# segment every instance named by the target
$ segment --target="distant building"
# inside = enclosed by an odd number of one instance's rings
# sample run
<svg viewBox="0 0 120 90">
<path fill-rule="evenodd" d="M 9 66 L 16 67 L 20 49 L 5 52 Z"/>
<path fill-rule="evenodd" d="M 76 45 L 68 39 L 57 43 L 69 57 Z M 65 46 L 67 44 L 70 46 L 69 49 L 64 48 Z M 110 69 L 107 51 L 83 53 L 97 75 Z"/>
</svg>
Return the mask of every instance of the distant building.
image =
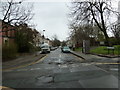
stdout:
<svg viewBox="0 0 120 90">
<path fill-rule="evenodd" d="M 73 44 L 72 40 L 67 40 L 66 44 L 68 45 L 66 46 L 72 47 Z"/>
<path fill-rule="evenodd" d="M 51 46 L 52 46 L 52 42 L 49 38 L 45 38 L 43 34 L 42 36 L 41 33 L 40 33 L 36 30 L 33 31 L 37 34 L 34 36 L 33 42 L 34 40 L 34 45 L 38 47 L 39 47 L 43 44 L 46 43 Z"/>
<path fill-rule="evenodd" d="M 45 39 L 44 43 L 48 43 L 51 47 L 52 46 L 52 42 L 49 38 L 45 38 Z"/>
<path fill-rule="evenodd" d="M 0 44 L 11 43 L 13 43 L 15 38 L 15 27 L 9 24 L 8 23 L 1 20 L 0 21 Z"/>
<path fill-rule="evenodd" d="M 33 40 L 34 41 L 34 45 L 38 47 L 41 45 L 42 37 L 40 33 L 36 30 L 34 30 L 34 33 L 36 33 Z"/>
</svg>

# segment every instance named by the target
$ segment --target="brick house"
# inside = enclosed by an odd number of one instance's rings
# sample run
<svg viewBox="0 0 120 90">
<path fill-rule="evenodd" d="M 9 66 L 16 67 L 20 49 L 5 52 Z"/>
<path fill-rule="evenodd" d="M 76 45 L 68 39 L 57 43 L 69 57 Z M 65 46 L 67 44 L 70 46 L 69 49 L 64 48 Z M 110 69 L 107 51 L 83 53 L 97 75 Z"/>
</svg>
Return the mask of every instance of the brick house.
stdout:
<svg viewBox="0 0 120 90">
<path fill-rule="evenodd" d="M 1 19 L 0 22 L 0 44 L 11 43 L 13 43 L 15 38 L 15 27 L 7 23 L 2 21 Z"/>
</svg>

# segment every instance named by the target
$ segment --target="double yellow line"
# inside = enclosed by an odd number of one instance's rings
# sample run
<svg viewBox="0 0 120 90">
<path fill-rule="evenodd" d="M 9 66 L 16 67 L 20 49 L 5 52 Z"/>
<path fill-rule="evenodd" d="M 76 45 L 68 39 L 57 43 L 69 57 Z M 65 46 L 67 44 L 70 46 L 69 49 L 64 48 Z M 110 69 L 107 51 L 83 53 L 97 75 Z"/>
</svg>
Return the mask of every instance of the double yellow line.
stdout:
<svg viewBox="0 0 120 90">
<path fill-rule="evenodd" d="M 113 64 L 115 65 L 118 64 L 116 65 L 120 64 L 120 63 L 95 63 L 96 64 Z M 94 63 L 93 63 L 93 64 L 94 64 Z"/>
<path fill-rule="evenodd" d="M 0 70 L 1 71 L 5 71 L 12 70 L 20 68 L 26 67 L 30 65 L 36 64 L 44 60 L 47 56 L 47 55 L 41 58 L 41 59 L 34 62 L 33 62 L 19 66 L 10 68 L 8 68 Z"/>
<path fill-rule="evenodd" d="M 0 90 L 15 90 L 9 87 L 1 86 L 0 86 Z"/>
</svg>

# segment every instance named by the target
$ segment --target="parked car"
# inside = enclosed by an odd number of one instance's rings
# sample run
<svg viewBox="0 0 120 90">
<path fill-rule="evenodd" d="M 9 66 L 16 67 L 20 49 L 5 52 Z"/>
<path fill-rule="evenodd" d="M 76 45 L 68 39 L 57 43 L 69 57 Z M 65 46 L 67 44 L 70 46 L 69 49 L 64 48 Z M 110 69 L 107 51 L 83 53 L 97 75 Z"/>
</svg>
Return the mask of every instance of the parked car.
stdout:
<svg viewBox="0 0 120 90">
<path fill-rule="evenodd" d="M 69 53 L 70 52 L 70 48 L 67 46 L 63 46 L 65 47 L 62 47 L 61 51 L 64 53 Z"/>
<path fill-rule="evenodd" d="M 50 53 L 50 48 L 48 44 L 46 43 L 45 43 L 41 45 L 41 53 Z"/>
</svg>

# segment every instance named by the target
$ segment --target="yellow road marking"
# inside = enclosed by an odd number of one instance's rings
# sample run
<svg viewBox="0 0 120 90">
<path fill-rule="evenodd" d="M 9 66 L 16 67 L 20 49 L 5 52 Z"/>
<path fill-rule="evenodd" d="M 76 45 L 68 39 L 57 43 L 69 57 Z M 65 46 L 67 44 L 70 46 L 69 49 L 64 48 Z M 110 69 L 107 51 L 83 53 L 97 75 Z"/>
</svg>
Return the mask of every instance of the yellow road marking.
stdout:
<svg viewBox="0 0 120 90">
<path fill-rule="evenodd" d="M 39 60 L 35 62 L 33 62 L 23 65 L 15 67 L 4 69 L 1 70 L 4 71 L 16 69 L 25 67 L 31 65 L 36 64 L 44 60 L 44 58 L 48 57 L 47 56 L 47 55 L 43 57 Z"/>
<path fill-rule="evenodd" d="M 4 90 L 4 89 L 7 90 L 15 90 L 9 87 L 1 86 L 0 87 L 1 90 L 3 89 Z"/>
<path fill-rule="evenodd" d="M 94 63 L 97 64 L 120 64 L 120 63 Z"/>
</svg>

